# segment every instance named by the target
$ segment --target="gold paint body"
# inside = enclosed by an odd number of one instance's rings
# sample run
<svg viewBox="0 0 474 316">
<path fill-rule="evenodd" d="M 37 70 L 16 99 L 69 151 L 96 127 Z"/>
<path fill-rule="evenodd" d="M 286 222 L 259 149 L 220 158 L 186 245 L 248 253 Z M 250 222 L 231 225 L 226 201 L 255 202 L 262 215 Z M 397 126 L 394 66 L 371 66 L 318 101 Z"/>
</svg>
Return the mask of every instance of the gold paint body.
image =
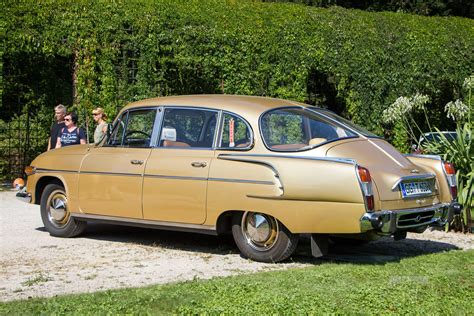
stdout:
<svg viewBox="0 0 474 316">
<path fill-rule="evenodd" d="M 353 159 L 357 164 L 369 169 L 373 180 L 372 188 L 375 200 L 375 210 L 395 210 L 420 207 L 451 202 L 449 190 L 440 161 L 421 157 L 405 157 L 383 139 L 360 137 L 327 143 L 308 151 L 298 152 L 274 152 L 264 147 L 258 124 L 259 117 L 267 110 L 287 106 L 310 107 L 303 104 L 285 100 L 257 97 L 217 95 L 200 95 L 157 98 L 136 102 L 127 106 L 119 113 L 135 107 L 182 106 L 215 109 L 236 113 L 246 119 L 254 131 L 253 148 L 244 151 L 211 149 L 207 150 L 183 148 L 134 148 L 79 145 L 57 149 L 41 154 L 31 164 L 38 169 L 36 173 L 28 177 L 27 192 L 32 193 L 32 203 L 40 204 L 40 199 L 36 191 L 45 183 L 55 178 L 64 184 L 71 214 L 88 214 L 118 217 L 123 219 L 155 221 L 178 227 L 191 224 L 204 229 L 215 229 L 220 215 L 230 211 L 249 211 L 265 213 L 275 217 L 294 233 L 361 233 L 360 220 L 366 210 L 355 163 L 341 162 L 331 158 Z M 421 173 L 432 173 L 436 175 L 436 190 L 432 196 L 421 199 L 402 199 L 399 189 L 392 190 L 393 185 L 400 177 L 409 176 L 415 168 Z M 195 161 L 205 163 L 205 167 L 197 168 L 190 166 Z M 143 160 L 141 165 L 131 164 L 130 160 Z"/>
</svg>

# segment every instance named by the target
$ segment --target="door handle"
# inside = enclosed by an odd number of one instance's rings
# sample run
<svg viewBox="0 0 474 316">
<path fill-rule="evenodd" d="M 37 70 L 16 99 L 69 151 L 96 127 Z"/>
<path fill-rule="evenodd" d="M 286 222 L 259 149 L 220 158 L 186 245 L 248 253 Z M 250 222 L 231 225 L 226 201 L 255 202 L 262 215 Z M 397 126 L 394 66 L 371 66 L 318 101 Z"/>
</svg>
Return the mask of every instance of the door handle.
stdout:
<svg viewBox="0 0 474 316">
<path fill-rule="evenodd" d="M 131 160 L 130 163 L 136 165 L 141 165 L 145 162 L 142 160 Z"/>
<path fill-rule="evenodd" d="M 199 167 L 203 168 L 207 166 L 207 163 L 205 162 L 193 162 L 190 164 L 194 167 L 199 168 Z"/>
</svg>

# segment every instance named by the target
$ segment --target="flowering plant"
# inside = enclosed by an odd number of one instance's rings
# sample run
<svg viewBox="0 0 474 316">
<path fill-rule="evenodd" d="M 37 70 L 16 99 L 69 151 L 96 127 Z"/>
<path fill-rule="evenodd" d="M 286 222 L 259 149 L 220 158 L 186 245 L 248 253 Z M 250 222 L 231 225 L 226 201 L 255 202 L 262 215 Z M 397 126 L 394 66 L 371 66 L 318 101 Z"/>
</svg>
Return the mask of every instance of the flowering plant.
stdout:
<svg viewBox="0 0 474 316">
<path fill-rule="evenodd" d="M 416 136 L 416 134 L 423 134 L 423 133 L 413 116 L 413 112 L 423 111 L 430 130 L 431 130 L 425 106 L 430 100 L 428 96 L 418 93 L 410 97 L 400 96 L 395 102 L 390 105 L 391 106 L 382 112 L 382 120 L 386 123 L 390 123 L 403 122 L 402 127 L 414 142 L 421 148 L 420 140 Z"/>
<path fill-rule="evenodd" d="M 427 141 L 422 144 L 416 134 L 423 135 L 423 132 L 413 116 L 415 112 L 423 111 L 429 131 L 433 131 L 429 122 L 425 106 L 429 101 L 429 97 L 418 93 L 410 97 L 403 96 L 398 98 L 390 107 L 383 111 L 382 118 L 385 123 L 392 123 L 402 122 L 402 127 L 409 136 L 417 145 L 417 149 L 425 153 L 440 153 L 444 160 L 452 162 L 455 166 L 457 171 L 458 187 L 458 194 L 457 199 L 464 207 L 462 216 L 457 216 L 451 224 L 450 222 L 450 227 L 458 231 L 462 231 L 466 232 L 470 231 L 471 219 L 471 210 L 474 210 L 474 200 L 473 196 L 474 186 L 474 152 L 473 129 L 472 118 L 474 114 L 471 101 L 472 93 L 474 86 L 474 74 L 464 80 L 463 87 L 467 93 L 467 105 L 463 100 L 459 99 L 450 102 L 445 105 L 445 110 L 447 117 L 453 119 L 457 125 L 455 138 L 449 138 L 437 128 L 435 127 L 436 134 L 440 138 L 436 141 Z"/>
<path fill-rule="evenodd" d="M 444 160 L 448 160 L 454 163 L 457 170 L 458 190 L 458 200 L 464 207 L 462 217 L 455 217 L 453 222 L 451 223 L 451 227 L 458 231 L 471 232 L 471 224 L 472 212 L 474 209 L 474 153 L 473 130 L 472 118 L 474 114 L 471 102 L 472 90 L 474 87 L 474 74 L 464 80 L 463 88 L 467 91 L 467 105 L 458 99 L 454 102 L 449 102 L 445 108 L 448 117 L 454 119 L 457 125 L 456 132 L 457 136 L 455 140 L 451 141 L 442 134 L 440 140 L 444 150 L 442 155 Z"/>
</svg>

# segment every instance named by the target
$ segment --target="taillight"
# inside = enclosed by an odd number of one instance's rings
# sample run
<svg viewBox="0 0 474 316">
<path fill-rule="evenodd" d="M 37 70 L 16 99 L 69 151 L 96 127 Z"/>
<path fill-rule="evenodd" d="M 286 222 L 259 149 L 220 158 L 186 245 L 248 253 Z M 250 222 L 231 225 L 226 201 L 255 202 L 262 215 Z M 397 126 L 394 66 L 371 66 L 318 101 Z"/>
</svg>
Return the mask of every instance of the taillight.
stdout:
<svg viewBox="0 0 474 316">
<path fill-rule="evenodd" d="M 374 205 L 374 199 L 372 187 L 372 181 L 371 176 L 369 170 L 363 167 L 359 166 L 357 166 L 357 170 L 359 179 L 364 196 L 367 211 L 373 211 L 375 206 Z"/>
<path fill-rule="evenodd" d="M 453 200 L 457 198 L 457 194 L 456 172 L 453 164 L 449 162 L 445 161 L 443 161 L 443 169 L 445 173 L 448 184 L 450 188 L 450 192 Z"/>
</svg>

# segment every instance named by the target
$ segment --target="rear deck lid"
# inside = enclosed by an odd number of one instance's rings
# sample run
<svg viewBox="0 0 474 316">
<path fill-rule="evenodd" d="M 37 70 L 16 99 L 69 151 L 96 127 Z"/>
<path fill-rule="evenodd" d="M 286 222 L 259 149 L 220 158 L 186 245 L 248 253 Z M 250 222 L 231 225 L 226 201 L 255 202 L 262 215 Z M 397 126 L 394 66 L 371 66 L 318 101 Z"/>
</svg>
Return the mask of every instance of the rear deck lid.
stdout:
<svg viewBox="0 0 474 316">
<path fill-rule="evenodd" d="M 436 198 L 435 176 L 428 171 L 412 163 L 386 141 L 381 139 L 370 138 L 368 139 L 358 139 L 350 140 L 334 145 L 326 151 L 326 157 L 352 158 L 360 165 L 369 169 L 379 196 L 380 201 L 397 201 L 396 205 L 401 208 L 426 205 L 432 205 Z M 423 200 L 420 204 L 420 198 Z M 414 203 L 417 198 L 418 202 Z"/>
</svg>

